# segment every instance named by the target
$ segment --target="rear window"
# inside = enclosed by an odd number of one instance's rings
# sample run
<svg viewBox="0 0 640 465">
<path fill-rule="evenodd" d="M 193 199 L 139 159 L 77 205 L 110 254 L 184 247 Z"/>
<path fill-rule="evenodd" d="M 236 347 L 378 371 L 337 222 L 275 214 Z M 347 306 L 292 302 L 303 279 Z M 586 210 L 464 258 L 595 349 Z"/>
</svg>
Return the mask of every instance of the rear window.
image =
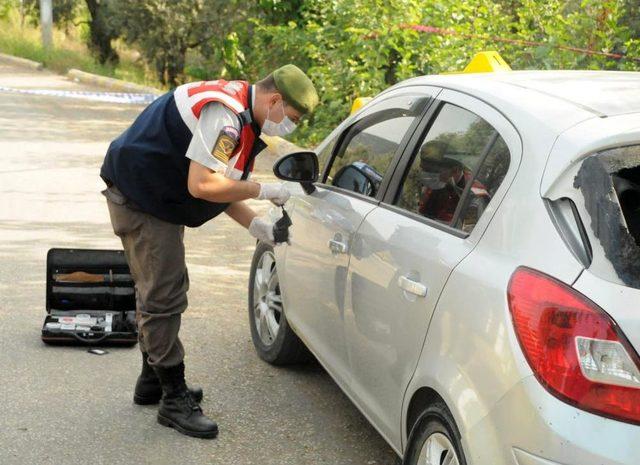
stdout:
<svg viewBox="0 0 640 465">
<path fill-rule="evenodd" d="M 609 266 L 592 266 L 593 272 L 608 280 L 620 281 L 629 286 L 640 288 L 640 144 L 603 151 L 587 158 L 582 164 L 574 181 L 574 187 L 579 188 L 585 200 L 585 207 L 590 219 L 589 226 L 597 240 L 599 247 L 594 247 L 594 263 L 598 260 Z M 612 272 L 618 279 L 613 279 Z"/>
</svg>

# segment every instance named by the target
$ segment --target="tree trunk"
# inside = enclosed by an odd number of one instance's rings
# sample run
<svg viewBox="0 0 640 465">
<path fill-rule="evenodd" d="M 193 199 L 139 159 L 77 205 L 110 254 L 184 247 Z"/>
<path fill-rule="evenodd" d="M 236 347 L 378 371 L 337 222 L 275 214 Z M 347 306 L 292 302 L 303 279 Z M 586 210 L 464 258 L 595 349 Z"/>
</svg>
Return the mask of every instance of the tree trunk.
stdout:
<svg viewBox="0 0 640 465">
<path fill-rule="evenodd" d="M 387 65 L 382 68 L 385 69 L 385 81 L 387 85 L 392 85 L 397 83 L 397 67 L 400 60 L 401 56 L 398 51 L 394 48 L 392 48 L 389 53 L 388 61 Z"/>
<path fill-rule="evenodd" d="M 186 49 L 183 45 L 178 48 L 174 49 L 169 52 L 166 65 L 167 71 L 167 82 L 172 88 L 177 87 L 180 83 L 180 79 L 184 72 L 186 56 Z"/>
<path fill-rule="evenodd" d="M 110 28 L 107 21 L 107 17 L 105 13 L 105 4 L 104 0 L 85 0 L 91 17 L 89 24 L 90 28 L 89 47 L 96 55 L 98 60 L 101 64 L 109 63 L 113 64 L 117 64 L 119 60 L 118 53 L 111 47 L 111 40 L 117 37 Z"/>
<path fill-rule="evenodd" d="M 165 53 L 160 52 L 155 55 L 154 61 L 154 66 L 156 71 L 156 75 L 158 80 L 162 85 L 166 85 L 167 81 L 166 73 L 167 67 L 167 59 Z"/>
</svg>

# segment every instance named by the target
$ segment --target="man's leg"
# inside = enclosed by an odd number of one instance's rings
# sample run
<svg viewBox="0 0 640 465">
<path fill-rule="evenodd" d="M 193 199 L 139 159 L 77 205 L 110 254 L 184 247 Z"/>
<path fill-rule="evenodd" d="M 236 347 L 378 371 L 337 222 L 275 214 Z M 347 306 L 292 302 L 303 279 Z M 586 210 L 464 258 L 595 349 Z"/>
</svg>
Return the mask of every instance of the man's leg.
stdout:
<svg viewBox="0 0 640 465">
<path fill-rule="evenodd" d="M 162 221 L 152 216 L 108 200 L 108 206 L 114 231 L 121 239 L 136 288 L 136 301 L 137 305 L 136 318 L 139 329 L 139 340 L 142 351 L 149 354 L 149 365 L 154 366 L 173 366 L 183 361 L 184 349 L 178 337 L 181 315 L 187 307 L 187 292 L 189 285 L 185 262 L 183 238 L 184 227 Z"/>
<path fill-rule="evenodd" d="M 135 212 L 143 216 L 140 229 L 122 238 L 136 285 L 138 298 L 138 323 L 144 350 L 148 353 L 148 365 L 163 367 L 174 366 L 182 362 L 184 357 L 184 349 L 178 335 L 181 322 L 181 314 L 187 309 L 187 294 L 189 283 L 186 267 L 183 241 L 184 227 L 165 222 L 143 213 Z"/>
<path fill-rule="evenodd" d="M 218 431 L 217 424 L 205 416 L 196 401 L 197 396 L 187 388 L 184 377 L 184 349 L 178 337 L 181 315 L 187 307 L 187 292 L 189 285 L 184 248 L 184 226 L 171 224 L 113 201 L 107 196 L 107 201 L 114 231 L 122 240 L 125 253 L 136 287 L 137 317 L 143 353 L 143 369 L 152 367 L 161 383 L 163 394 L 158 415 L 158 422 L 176 429 L 184 434 L 205 438 L 214 438 Z"/>
</svg>

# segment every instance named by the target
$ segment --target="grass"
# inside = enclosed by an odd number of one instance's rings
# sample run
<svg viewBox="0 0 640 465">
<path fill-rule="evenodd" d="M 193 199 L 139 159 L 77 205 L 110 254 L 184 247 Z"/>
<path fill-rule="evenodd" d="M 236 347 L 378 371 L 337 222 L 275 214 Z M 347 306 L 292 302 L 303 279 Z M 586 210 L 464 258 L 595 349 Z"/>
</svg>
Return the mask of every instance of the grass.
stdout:
<svg viewBox="0 0 640 465">
<path fill-rule="evenodd" d="M 47 68 L 55 72 L 64 73 L 73 68 L 87 72 L 154 87 L 161 87 L 157 81 L 153 79 L 141 60 L 137 59 L 135 52 L 119 44 L 115 45 L 120 57 L 120 63 L 115 66 L 99 64 L 92 56 L 87 47 L 81 38 L 83 34 L 82 25 L 66 32 L 54 28 L 53 41 L 54 45 L 49 50 L 42 47 L 40 29 L 27 24 L 21 27 L 18 15 L 11 12 L 6 18 L 0 18 L 0 52 L 40 62 Z"/>
</svg>

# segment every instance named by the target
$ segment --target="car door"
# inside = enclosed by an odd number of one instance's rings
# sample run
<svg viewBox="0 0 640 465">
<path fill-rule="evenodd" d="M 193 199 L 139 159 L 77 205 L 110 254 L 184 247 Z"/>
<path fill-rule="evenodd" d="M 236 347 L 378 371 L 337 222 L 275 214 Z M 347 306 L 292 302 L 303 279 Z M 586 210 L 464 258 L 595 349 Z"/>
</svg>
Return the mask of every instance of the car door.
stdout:
<svg viewBox="0 0 640 465">
<path fill-rule="evenodd" d="M 352 377 L 353 397 L 370 419 L 391 443 L 400 446 L 401 418 L 403 395 L 416 366 L 438 298 L 452 270 L 473 248 L 499 200 L 493 198 L 509 167 L 510 152 L 505 140 L 518 140 L 514 129 L 499 113 L 476 99 L 450 91 L 443 91 L 434 105 L 434 116 L 423 120 L 406 149 L 381 205 L 369 213 L 354 236 L 348 275 L 345 311 L 345 332 Z"/>
<path fill-rule="evenodd" d="M 294 195 L 291 200 L 293 243 L 286 249 L 286 258 L 279 267 L 282 293 L 289 323 L 335 378 L 344 386 L 349 377 L 349 371 L 343 327 L 345 286 L 349 256 L 353 235 L 364 218 L 378 203 L 391 175 L 391 168 L 422 116 L 431 98 L 425 88 L 420 92 L 412 91 L 392 92 L 378 97 L 320 147 L 319 158 L 328 160 L 320 182 L 315 185 L 316 191 L 308 195 Z"/>
</svg>

